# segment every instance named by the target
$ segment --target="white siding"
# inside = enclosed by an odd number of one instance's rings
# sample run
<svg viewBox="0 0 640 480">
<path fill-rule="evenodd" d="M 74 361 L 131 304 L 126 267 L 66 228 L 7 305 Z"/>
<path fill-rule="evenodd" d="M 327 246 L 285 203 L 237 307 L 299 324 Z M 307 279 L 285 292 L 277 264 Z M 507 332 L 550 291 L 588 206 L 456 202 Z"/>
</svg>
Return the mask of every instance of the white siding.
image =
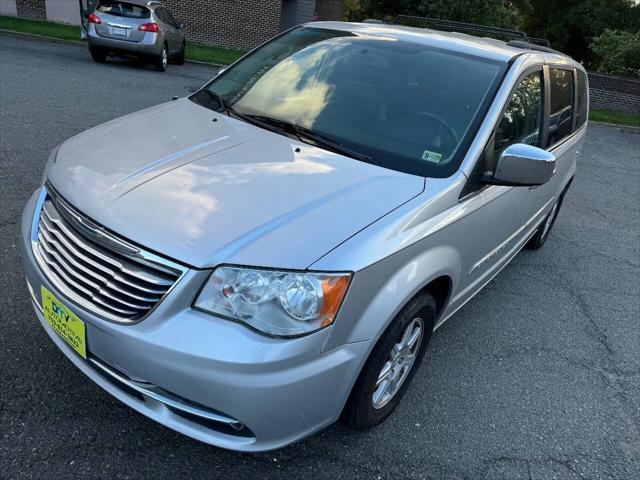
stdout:
<svg viewBox="0 0 640 480">
<path fill-rule="evenodd" d="M 16 0 L 0 0 L 0 15 L 11 16 L 17 16 Z"/>
<path fill-rule="evenodd" d="M 50 21 L 75 25 L 80 25 L 80 17 L 79 0 L 46 0 L 46 9 L 47 19 Z"/>
</svg>

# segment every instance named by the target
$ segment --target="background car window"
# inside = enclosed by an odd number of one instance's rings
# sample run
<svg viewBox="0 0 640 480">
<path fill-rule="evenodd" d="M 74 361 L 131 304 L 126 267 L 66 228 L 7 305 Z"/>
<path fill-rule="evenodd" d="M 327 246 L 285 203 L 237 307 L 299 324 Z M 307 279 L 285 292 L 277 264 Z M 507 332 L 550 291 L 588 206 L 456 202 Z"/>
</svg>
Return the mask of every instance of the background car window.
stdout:
<svg viewBox="0 0 640 480">
<path fill-rule="evenodd" d="M 554 145 L 572 133 L 573 123 L 573 107 L 574 91 L 573 70 L 550 69 L 549 73 L 550 79 L 550 108 L 548 146 Z"/>
<path fill-rule="evenodd" d="M 166 24 L 169 24 L 165 9 L 166 8 L 160 7 L 155 10 L 156 15 L 160 20 L 161 21 Z"/>
<path fill-rule="evenodd" d="M 149 18 L 150 12 L 146 7 L 132 4 L 125 2 L 102 0 L 97 8 L 97 11 L 111 15 L 132 18 L 141 18 L 139 19 Z"/>
<path fill-rule="evenodd" d="M 577 111 L 577 120 L 576 129 L 582 126 L 586 122 L 588 115 L 588 106 L 587 83 L 587 77 L 585 73 L 581 70 L 577 69 L 578 89 L 577 94 L 578 98 Z"/>
<path fill-rule="evenodd" d="M 542 105 L 541 78 L 542 72 L 538 71 L 525 77 L 515 91 L 495 132 L 494 153 L 494 159 L 497 159 L 504 149 L 515 143 L 522 143 L 538 146 Z"/>
<path fill-rule="evenodd" d="M 168 9 L 164 9 L 167 23 L 172 26 L 177 27 L 177 22 L 171 13 Z"/>
</svg>

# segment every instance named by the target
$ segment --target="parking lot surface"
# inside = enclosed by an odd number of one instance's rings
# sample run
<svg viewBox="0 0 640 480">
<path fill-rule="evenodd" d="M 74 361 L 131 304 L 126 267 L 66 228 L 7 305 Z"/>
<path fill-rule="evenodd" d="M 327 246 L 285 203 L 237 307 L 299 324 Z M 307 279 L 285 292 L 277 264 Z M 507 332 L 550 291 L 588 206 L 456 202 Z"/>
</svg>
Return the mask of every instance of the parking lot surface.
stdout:
<svg viewBox="0 0 640 480">
<path fill-rule="evenodd" d="M 87 379 L 58 351 L 36 321 L 24 283 L 19 253 L 19 223 L 22 206 L 41 181 L 41 172 L 49 151 L 68 137 L 112 118 L 188 94 L 214 75 L 215 68 L 201 65 L 170 66 L 166 74 L 126 60 L 94 65 L 85 47 L 0 35 L 0 442 L 0 478 L 173 478 L 270 479 L 274 478 L 391 479 L 640 479 L 640 237 L 640 133 L 591 124 L 575 180 L 547 244 L 537 252 L 524 251 L 476 297 L 434 334 L 425 361 L 397 412 L 378 428 L 368 433 L 354 433 L 337 424 L 291 447 L 263 454 L 237 454 L 201 444 L 154 423 L 115 400 Z"/>
</svg>

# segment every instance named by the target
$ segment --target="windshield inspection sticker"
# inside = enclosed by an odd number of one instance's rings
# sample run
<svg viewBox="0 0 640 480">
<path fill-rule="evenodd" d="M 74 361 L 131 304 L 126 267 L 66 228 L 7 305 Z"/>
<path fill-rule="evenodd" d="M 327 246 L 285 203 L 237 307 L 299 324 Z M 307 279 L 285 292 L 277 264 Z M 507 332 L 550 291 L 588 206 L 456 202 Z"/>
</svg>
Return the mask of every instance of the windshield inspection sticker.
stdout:
<svg viewBox="0 0 640 480">
<path fill-rule="evenodd" d="M 425 150 L 422 156 L 422 160 L 434 163 L 440 163 L 440 162 L 442 158 L 442 154 L 435 152 L 427 150 Z"/>
</svg>

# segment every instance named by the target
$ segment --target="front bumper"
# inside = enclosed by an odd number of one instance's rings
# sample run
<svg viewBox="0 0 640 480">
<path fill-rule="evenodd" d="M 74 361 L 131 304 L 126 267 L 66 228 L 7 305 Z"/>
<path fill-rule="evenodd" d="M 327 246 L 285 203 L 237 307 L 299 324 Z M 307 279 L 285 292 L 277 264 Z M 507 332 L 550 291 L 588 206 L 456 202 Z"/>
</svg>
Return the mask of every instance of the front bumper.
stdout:
<svg viewBox="0 0 640 480">
<path fill-rule="evenodd" d="M 369 342 L 351 343 L 326 353 L 320 354 L 332 327 L 302 338 L 282 340 L 262 336 L 238 324 L 190 309 L 195 293 L 208 275 L 207 271 L 190 270 L 145 321 L 133 325 L 118 325 L 99 318 L 67 299 L 39 270 L 31 249 L 31 231 L 36 199 L 35 193 L 26 206 L 22 218 L 22 240 L 24 268 L 37 315 L 43 327 L 58 347 L 76 366 L 101 387 L 134 409 L 168 427 L 194 438 L 219 447 L 244 451 L 261 451 L 279 448 L 309 435 L 335 421 L 338 417 L 370 347 Z M 85 323 L 88 360 L 83 360 L 44 321 L 39 305 L 41 284 L 63 300 Z M 221 418 L 239 422 L 247 428 L 217 428 L 217 422 L 200 422 L 166 402 L 166 397 L 204 412 L 218 412 Z M 130 389 L 127 380 L 135 386 L 150 386 L 160 397 Z M 104 365 L 126 381 L 113 381 L 113 375 L 105 375 Z"/>
</svg>

